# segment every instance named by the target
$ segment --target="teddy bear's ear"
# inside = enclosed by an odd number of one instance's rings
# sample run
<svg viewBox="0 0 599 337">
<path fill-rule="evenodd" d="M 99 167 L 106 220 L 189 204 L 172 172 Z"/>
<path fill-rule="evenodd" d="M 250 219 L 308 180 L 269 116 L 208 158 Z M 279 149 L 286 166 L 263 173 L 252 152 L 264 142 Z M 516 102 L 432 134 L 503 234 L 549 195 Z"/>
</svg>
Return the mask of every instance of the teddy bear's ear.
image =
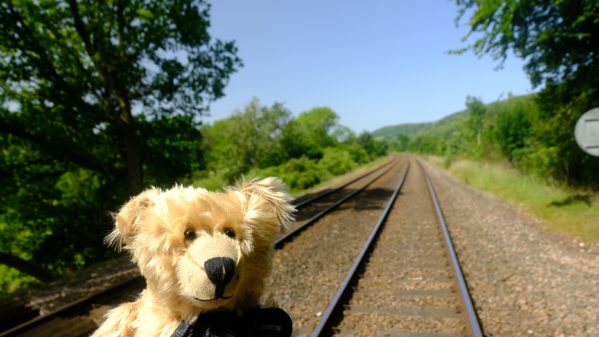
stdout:
<svg viewBox="0 0 599 337">
<path fill-rule="evenodd" d="M 160 190 L 156 188 L 151 188 L 130 199 L 129 201 L 122 206 L 118 213 L 114 214 L 115 224 L 114 230 L 105 238 L 105 242 L 116 247 L 119 251 L 128 244 L 135 233 L 138 225 L 137 220 L 143 211 L 154 205 L 154 199 L 160 192 Z"/>
<path fill-rule="evenodd" d="M 293 198 L 287 191 L 283 182 L 279 178 L 273 177 L 268 177 L 261 180 L 244 180 L 239 185 L 239 190 L 249 196 L 257 196 L 267 201 L 269 205 L 271 205 L 278 220 L 283 229 L 286 228 L 289 223 L 293 221 L 293 215 L 295 209 L 291 202 Z"/>
</svg>

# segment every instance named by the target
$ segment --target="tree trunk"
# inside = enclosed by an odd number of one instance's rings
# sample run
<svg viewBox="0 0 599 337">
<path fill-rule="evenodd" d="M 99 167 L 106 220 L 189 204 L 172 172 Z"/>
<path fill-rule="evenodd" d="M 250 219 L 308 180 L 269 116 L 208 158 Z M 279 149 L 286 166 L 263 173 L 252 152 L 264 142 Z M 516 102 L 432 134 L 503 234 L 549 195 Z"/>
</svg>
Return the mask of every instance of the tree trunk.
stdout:
<svg viewBox="0 0 599 337">
<path fill-rule="evenodd" d="M 130 113 L 128 116 L 120 120 L 124 123 L 119 123 L 118 130 L 119 140 L 121 143 L 122 149 L 121 149 L 127 169 L 126 176 L 127 193 L 131 196 L 139 194 L 143 188 L 143 167 L 141 149 L 140 143 L 135 131 L 136 129 L 135 123 Z"/>
<path fill-rule="evenodd" d="M 130 196 L 139 194 L 143 189 L 143 163 L 141 146 L 140 141 L 140 137 L 137 133 L 137 127 L 135 119 L 132 114 L 131 110 L 131 106 L 127 92 L 115 81 L 112 86 L 118 100 L 120 113 L 119 120 L 119 136 L 123 146 L 122 150 L 127 168 L 127 191 Z"/>
<path fill-rule="evenodd" d="M 32 276 L 43 282 L 50 282 L 56 280 L 56 278 L 50 271 L 39 265 L 33 262 L 25 260 L 17 256 L 11 254 L 0 252 L 0 263 L 16 269 L 24 273 Z"/>
<path fill-rule="evenodd" d="M 109 107 L 108 112 L 112 111 L 112 98 L 116 98 L 119 112 L 118 119 L 114 124 L 116 131 L 117 143 L 124 158 L 126 169 L 126 180 L 127 191 L 130 196 L 135 195 L 141 192 L 143 188 L 143 167 L 141 151 L 140 140 L 136 132 L 135 120 L 132 115 L 131 110 L 131 104 L 126 87 L 119 79 L 119 74 L 115 73 L 113 69 L 110 65 L 111 60 L 104 54 L 97 47 L 85 23 L 80 14 L 78 4 L 76 0 L 70 0 L 69 5 L 74 22 L 75 27 L 84 44 L 86 51 L 94 64 L 96 69 L 104 81 L 104 88 L 108 94 L 106 107 Z M 122 5 L 118 7 L 122 11 Z M 120 11 L 117 15 L 123 15 Z"/>
</svg>

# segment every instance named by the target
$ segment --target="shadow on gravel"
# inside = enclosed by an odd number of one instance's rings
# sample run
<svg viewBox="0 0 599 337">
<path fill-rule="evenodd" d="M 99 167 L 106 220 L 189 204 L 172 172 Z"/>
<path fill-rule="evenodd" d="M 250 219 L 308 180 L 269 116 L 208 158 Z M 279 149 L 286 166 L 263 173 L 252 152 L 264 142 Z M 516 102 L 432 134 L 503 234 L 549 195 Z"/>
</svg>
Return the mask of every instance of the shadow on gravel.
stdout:
<svg viewBox="0 0 599 337">
<path fill-rule="evenodd" d="M 328 207 L 331 203 L 329 196 L 326 196 L 321 199 L 310 202 L 300 207 L 297 207 L 297 211 L 295 214 L 295 221 L 301 222 L 308 219 L 317 213 Z M 307 200 L 327 193 L 333 190 L 331 189 L 326 189 L 317 193 L 313 193 L 304 195 L 298 198 L 294 201 L 294 205 L 300 204 Z M 336 193 L 333 193 L 334 196 Z"/>
<path fill-rule="evenodd" d="M 380 209 L 382 210 L 385 206 L 387 201 L 394 191 L 390 189 L 380 188 L 376 188 L 361 192 L 345 203 L 339 207 L 345 209 L 352 208 L 358 211 L 363 211 L 376 209 Z"/>
<path fill-rule="evenodd" d="M 305 200 L 315 197 L 319 195 L 322 195 L 330 192 L 333 189 L 327 189 L 321 190 L 317 192 L 308 193 L 295 198 L 294 203 L 294 204 L 298 204 L 304 201 Z"/>
</svg>

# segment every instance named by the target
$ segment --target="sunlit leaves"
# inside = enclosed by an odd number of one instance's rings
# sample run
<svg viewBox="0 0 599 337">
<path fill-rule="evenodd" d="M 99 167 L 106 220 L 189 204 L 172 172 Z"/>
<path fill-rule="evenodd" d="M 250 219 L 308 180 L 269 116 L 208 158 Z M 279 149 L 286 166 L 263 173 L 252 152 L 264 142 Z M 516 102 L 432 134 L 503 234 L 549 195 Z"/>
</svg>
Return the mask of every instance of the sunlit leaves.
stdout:
<svg viewBox="0 0 599 337">
<path fill-rule="evenodd" d="M 530 130 L 524 129 L 512 132 L 505 129 L 514 125 L 522 116 L 520 112 L 507 115 L 501 120 L 501 136 L 508 139 L 500 139 L 502 150 L 511 159 L 521 156 L 530 170 L 573 184 L 599 186 L 599 173 L 593 160 L 579 149 L 574 141 L 573 130 L 577 119 L 586 111 L 599 106 L 599 2 L 595 0 L 455 0 L 458 7 L 458 21 L 467 13 L 472 13 L 469 23 L 470 31 L 465 38 L 477 37 L 469 48 L 480 56 L 488 54 L 504 61 L 510 51 L 525 61 L 525 70 L 534 86 L 543 86 L 536 99 L 542 122 L 535 125 Z M 523 155 L 522 138 L 527 138 L 527 143 L 534 145 Z"/>
<path fill-rule="evenodd" d="M 468 22 L 471 30 L 467 37 L 479 32 L 471 48 L 478 55 L 489 54 L 498 59 L 505 59 L 511 49 L 517 56 L 526 59 L 526 68 L 535 86 L 550 82 L 560 82 L 569 79 L 579 71 L 596 71 L 599 60 L 599 18 L 599 2 L 592 0 L 510 0 L 506 1 L 490 0 L 468 1 L 456 0 L 461 15 L 472 9 L 472 16 Z"/>
<path fill-rule="evenodd" d="M 0 2 L 0 156 L 0 218 L 6 230 L 0 231 L 1 251 L 33 259 L 58 271 L 77 267 L 104 256 L 106 250 L 101 241 L 112 221 L 109 212 L 146 184 L 163 185 L 171 184 L 201 166 L 198 125 L 199 117 L 212 101 L 222 96 L 228 79 L 241 65 L 234 42 L 214 39 L 209 34 L 209 5 L 203 0 L 120 1 L 13 0 Z"/>
</svg>

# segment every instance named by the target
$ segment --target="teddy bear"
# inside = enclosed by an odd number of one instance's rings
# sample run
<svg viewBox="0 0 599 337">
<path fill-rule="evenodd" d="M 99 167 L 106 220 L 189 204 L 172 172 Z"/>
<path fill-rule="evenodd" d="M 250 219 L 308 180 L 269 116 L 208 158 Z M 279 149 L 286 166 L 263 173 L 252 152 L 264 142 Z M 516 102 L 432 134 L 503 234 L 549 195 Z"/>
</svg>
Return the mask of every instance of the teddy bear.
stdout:
<svg viewBox="0 0 599 337">
<path fill-rule="evenodd" d="M 104 321 L 91 337 L 251 336 L 289 336 L 291 332 L 291 321 L 285 312 L 278 308 L 261 308 L 260 299 L 265 287 L 265 279 L 270 272 L 275 240 L 280 233 L 293 219 L 294 209 L 291 196 L 280 179 L 269 177 L 261 180 L 244 180 L 222 192 L 214 192 L 201 188 L 177 186 L 167 190 L 151 188 L 132 198 L 115 215 L 115 228 L 106 238 L 106 242 L 129 252 L 146 281 L 146 287 L 136 301 L 122 304 L 107 312 Z"/>
</svg>

